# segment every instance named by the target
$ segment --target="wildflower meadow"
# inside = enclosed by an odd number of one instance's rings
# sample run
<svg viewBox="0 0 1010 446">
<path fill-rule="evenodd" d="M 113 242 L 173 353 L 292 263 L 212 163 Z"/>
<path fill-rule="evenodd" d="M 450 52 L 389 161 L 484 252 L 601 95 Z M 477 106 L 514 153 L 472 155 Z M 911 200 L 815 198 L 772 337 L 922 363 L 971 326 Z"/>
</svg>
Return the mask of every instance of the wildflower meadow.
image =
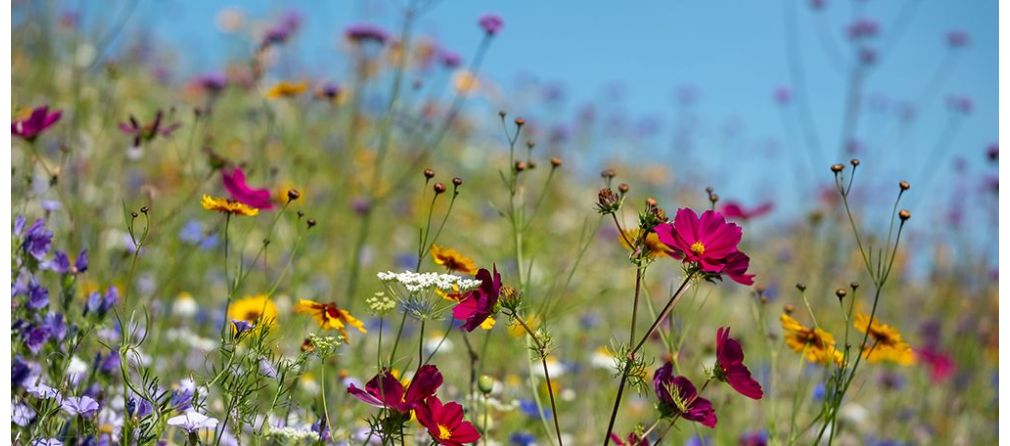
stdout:
<svg viewBox="0 0 1010 446">
<path fill-rule="evenodd" d="M 708 6 L 667 2 L 606 6 L 568 2 L 547 27 L 536 27 L 549 5 L 423 0 L 269 3 L 126 0 L 88 2 L 12 1 L 11 65 L 10 440 L 15 445 L 850 445 L 986 445 L 998 442 L 998 156 L 995 70 L 995 1 L 783 0 L 742 7 L 775 17 L 755 34 L 732 27 L 743 17 L 707 16 Z M 617 86 L 585 88 L 596 68 L 553 81 L 535 76 L 588 61 L 602 71 L 617 70 L 637 99 Z M 766 59 L 688 81 L 675 76 L 749 57 L 767 39 L 777 43 Z M 643 104 L 660 95 L 666 111 L 650 115 Z M 649 19 L 677 10 L 667 30 Z M 577 44 L 568 31 L 596 37 Z M 750 81 L 777 78 L 755 90 Z M 677 52 L 695 45 L 708 53 Z"/>
</svg>

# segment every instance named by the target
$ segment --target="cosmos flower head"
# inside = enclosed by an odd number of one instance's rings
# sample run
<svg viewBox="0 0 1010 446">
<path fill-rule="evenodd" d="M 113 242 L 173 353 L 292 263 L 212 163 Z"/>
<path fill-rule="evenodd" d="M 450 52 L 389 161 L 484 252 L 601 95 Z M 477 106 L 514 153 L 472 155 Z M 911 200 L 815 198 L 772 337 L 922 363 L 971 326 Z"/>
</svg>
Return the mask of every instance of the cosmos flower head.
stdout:
<svg viewBox="0 0 1010 446">
<path fill-rule="evenodd" d="M 733 280 L 744 285 L 753 285 L 753 275 L 746 274 L 749 264 L 749 257 L 737 250 L 737 246 L 742 237 L 742 229 L 734 223 L 727 223 L 721 214 L 710 210 L 703 212 L 700 217 L 691 209 L 683 208 L 678 210 L 674 222 L 658 224 L 655 228 L 659 241 L 671 248 L 675 257 L 709 275 L 718 277 L 725 273 Z"/>
<path fill-rule="evenodd" d="M 835 363 L 840 366 L 844 358 L 843 353 L 835 348 L 835 339 L 831 334 L 819 328 L 808 328 L 784 312 L 780 317 L 780 322 L 783 328 L 786 345 L 793 350 L 804 355 L 807 361 L 814 363 L 825 364 Z"/>
<path fill-rule="evenodd" d="M 348 385 L 347 391 L 358 400 L 375 407 L 386 408 L 405 414 L 416 408 L 416 406 L 433 397 L 443 382 L 443 377 L 437 367 L 428 363 L 419 369 L 406 388 L 388 369 L 384 369 L 365 384 L 365 389 L 361 389 L 353 384 Z"/>
<path fill-rule="evenodd" d="M 48 104 L 34 108 L 26 118 L 18 119 L 12 121 L 12 136 L 16 136 L 29 142 L 32 142 L 47 129 L 59 121 L 62 115 L 61 111 L 57 109 L 50 113 Z"/>
<path fill-rule="evenodd" d="M 300 299 L 293 309 L 296 313 L 308 315 L 312 317 L 321 328 L 336 330 L 340 333 L 340 336 L 345 344 L 348 340 L 346 326 L 353 327 L 363 334 L 367 333 L 363 323 L 354 317 L 346 310 L 338 307 L 333 303 L 321 303 L 306 299 Z"/>
<path fill-rule="evenodd" d="M 432 257 L 433 262 L 438 265 L 444 267 L 450 272 L 456 272 L 468 275 L 473 275 L 477 273 L 477 268 L 476 264 L 473 260 L 454 249 L 440 246 L 433 244 L 430 249 L 430 253 Z"/>
<path fill-rule="evenodd" d="M 743 395 L 756 400 L 762 399 L 763 391 L 759 383 L 753 379 L 749 370 L 743 363 L 744 355 L 742 348 L 739 342 L 729 336 L 730 332 L 730 327 L 721 327 L 717 330 L 716 345 L 716 361 L 715 374 L 716 378 L 727 383 L 735 390 Z"/>
<path fill-rule="evenodd" d="M 626 438 L 623 439 L 615 433 L 611 432 L 609 435 L 612 442 L 618 446 L 650 446 L 650 443 L 647 437 L 641 437 L 635 432 L 629 433 Z"/>
<path fill-rule="evenodd" d="M 503 20 L 499 15 L 490 13 L 484 15 L 479 18 L 478 23 L 481 29 L 489 36 L 493 36 L 500 32 L 504 24 Z"/>
<path fill-rule="evenodd" d="M 231 170 L 222 170 L 222 183 L 225 188 L 233 200 L 260 210 L 269 210 L 274 207 L 270 190 L 266 188 L 253 188 L 247 184 L 244 171 L 240 167 L 236 167 Z"/>
<path fill-rule="evenodd" d="M 212 197 L 208 195 L 204 195 L 200 203 L 204 209 L 210 211 L 216 211 L 233 215 L 244 216 L 254 216 L 259 213 L 259 209 L 252 207 L 240 202 L 224 198 Z"/>
<path fill-rule="evenodd" d="M 481 282 L 479 287 L 468 292 L 465 298 L 453 308 L 453 318 L 464 322 L 463 329 L 469 332 L 480 326 L 495 313 L 502 285 L 500 275 L 493 266 L 493 273 L 483 268 L 479 270 L 476 277 Z"/>
<path fill-rule="evenodd" d="M 674 376 L 672 362 L 667 362 L 656 371 L 653 378 L 653 387 L 659 402 L 660 410 L 664 416 L 679 416 L 685 419 L 698 422 L 707 427 L 714 428 L 717 422 L 716 414 L 710 401 L 699 396 L 695 387 L 685 376 Z"/>
<path fill-rule="evenodd" d="M 344 34 L 347 39 L 354 43 L 374 43 L 380 45 L 385 44 L 388 39 L 388 35 L 385 30 L 380 27 L 370 24 L 360 23 L 348 26 L 345 30 Z"/>
<path fill-rule="evenodd" d="M 771 212 L 774 207 L 773 203 L 769 201 L 756 206 L 752 208 L 747 208 L 735 201 L 728 201 L 720 209 L 721 213 L 728 219 L 734 219 L 746 221 L 766 215 Z"/>
<path fill-rule="evenodd" d="M 876 317 L 871 321 L 869 315 L 859 312 L 854 319 L 854 325 L 856 329 L 865 334 L 869 330 L 869 338 L 863 352 L 864 357 L 872 363 L 886 361 L 905 366 L 913 364 L 916 358 L 914 351 L 903 339 L 899 331 L 892 326 L 882 323 Z"/>
<path fill-rule="evenodd" d="M 414 408 L 417 419 L 428 431 L 434 441 L 440 445 L 457 446 L 476 442 L 482 437 L 475 427 L 469 422 L 464 420 L 463 408 L 459 403 L 451 402 L 444 404 L 437 396 L 432 396 L 420 404 L 416 404 Z"/>
</svg>

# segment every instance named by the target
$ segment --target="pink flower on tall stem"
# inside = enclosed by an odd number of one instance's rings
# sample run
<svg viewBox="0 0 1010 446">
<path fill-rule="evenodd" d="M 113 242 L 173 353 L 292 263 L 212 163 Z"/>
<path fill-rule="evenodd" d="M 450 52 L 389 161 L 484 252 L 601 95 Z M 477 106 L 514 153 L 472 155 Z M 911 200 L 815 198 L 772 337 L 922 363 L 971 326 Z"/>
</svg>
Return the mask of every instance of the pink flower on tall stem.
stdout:
<svg viewBox="0 0 1010 446">
<path fill-rule="evenodd" d="M 932 348 L 929 347 L 916 351 L 916 356 L 925 364 L 929 366 L 930 370 L 930 379 L 935 383 L 942 383 L 952 376 L 956 370 L 956 366 L 953 360 L 946 354 Z"/>
<path fill-rule="evenodd" d="M 55 110 L 50 113 L 48 104 L 34 108 L 28 118 L 12 120 L 12 135 L 23 139 L 30 142 L 34 141 L 40 134 L 51 126 L 58 122 L 62 114 L 61 110 Z"/>
<path fill-rule="evenodd" d="M 692 209 L 683 208 L 678 210 L 673 223 L 664 223 L 656 226 L 655 231 L 661 242 L 672 249 L 674 258 L 697 265 L 701 272 L 716 276 L 726 272 L 732 280 L 744 285 L 752 284 L 753 275 L 746 275 L 750 259 L 736 248 L 742 237 L 742 229 L 734 223 L 727 223 L 721 214 L 711 210 L 703 212 L 700 218 Z"/>
<path fill-rule="evenodd" d="M 484 30 L 487 35 L 492 36 L 499 33 L 504 24 L 502 18 L 495 14 L 484 14 L 478 21 L 479 26 Z"/>
<path fill-rule="evenodd" d="M 660 410 L 667 416 L 679 416 L 685 419 L 698 422 L 707 427 L 714 428 L 717 422 L 717 417 L 710 401 L 699 396 L 695 387 L 686 377 L 673 375 L 672 362 L 667 362 L 655 372 L 653 380 L 654 389 L 660 404 Z"/>
<path fill-rule="evenodd" d="M 766 215 L 771 212 L 774 206 L 773 202 L 766 202 L 752 208 L 745 208 L 740 203 L 733 201 L 729 201 L 721 207 L 722 214 L 728 219 L 735 219 L 745 221 Z"/>
<path fill-rule="evenodd" d="M 753 379 L 749 370 L 743 363 L 744 355 L 740 343 L 729 336 L 730 332 L 730 327 L 722 327 L 717 330 L 716 347 L 716 357 L 715 377 L 727 383 L 738 392 L 747 397 L 757 400 L 763 398 L 763 391 L 759 383 Z"/>
<path fill-rule="evenodd" d="M 428 431 L 434 441 L 441 445 L 456 446 L 477 442 L 481 436 L 475 427 L 469 422 L 463 419 L 463 408 L 459 403 L 453 402 L 443 404 L 438 397 L 432 396 L 423 403 L 416 404 L 414 408 L 417 419 Z"/>
<path fill-rule="evenodd" d="M 476 275 L 477 279 L 481 281 L 481 285 L 477 288 L 468 292 L 461 302 L 453 308 L 453 317 L 458 320 L 466 322 L 463 327 L 467 332 L 472 331 L 481 325 L 487 318 L 491 316 L 497 303 L 501 287 L 501 281 L 500 276 L 495 267 L 493 267 L 493 274 L 486 269 L 480 269 Z"/>
<path fill-rule="evenodd" d="M 358 400 L 375 407 L 391 409 L 401 413 L 409 413 L 417 405 L 432 397 L 443 382 L 443 377 L 435 366 L 429 364 L 421 367 L 405 390 L 402 384 L 387 370 L 382 371 L 366 383 L 365 389 L 361 389 L 352 384 L 348 386 L 347 391 Z"/>
<path fill-rule="evenodd" d="M 262 210 L 268 210 L 273 208 L 271 193 L 269 189 L 263 188 L 258 189 L 250 187 L 246 182 L 245 174 L 241 168 L 237 167 L 230 171 L 222 170 L 222 182 L 225 188 L 234 200 L 255 208 Z"/>
</svg>

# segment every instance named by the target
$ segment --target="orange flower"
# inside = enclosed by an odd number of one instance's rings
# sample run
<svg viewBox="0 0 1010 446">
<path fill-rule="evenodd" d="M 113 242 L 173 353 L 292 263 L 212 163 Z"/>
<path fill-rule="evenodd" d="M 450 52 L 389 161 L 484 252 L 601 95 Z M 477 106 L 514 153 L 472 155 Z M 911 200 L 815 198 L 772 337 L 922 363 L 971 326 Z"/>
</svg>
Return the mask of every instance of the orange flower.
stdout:
<svg viewBox="0 0 1010 446">
<path fill-rule="evenodd" d="M 854 327 L 862 333 L 866 333 L 868 329 L 871 341 L 864 351 L 864 357 L 871 362 L 890 361 L 900 365 L 912 365 L 915 361 L 915 354 L 909 345 L 905 342 L 897 329 L 881 322 L 875 317 L 871 323 L 869 315 L 860 313 L 855 316 Z"/>
<path fill-rule="evenodd" d="M 338 331 L 343 341 L 348 342 L 347 333 L 344 326 L 350 326 L 362 333 L 368 333 L 362 322 L 354 317 L 346 310 L 339 308 L 334 303 L 321 303 L 306 299 L 300 299 L 293 309 L 296 313 L 309 315 L 324 329 L 333 329 Z"/>
<path fill-rule="evenodd" d="M 649 232 L 644 241 L 645 246 L 648 252 L 648 257 L 654 257 L 658 254 L 661 254 L 672 257 L 672 251 L 670 247 L 660 241 L 657 234 L 654 232 Z M 626 230 L 624 232 L 627 240 L 634 242 L 641 230 Z M 633 249 L 628 244 L 624 237 L 619 237 L 622 246 L 628 249 Z"/>
<path fill-rule="evenodd" d="M 440 247 L 436 245 L 432 245 L 430 251 L 434 262 L 438 265 L 446 267 L 448 270 L 463 273 L 469 275 L 474 275 L 477 271 L 477 267 L 475 262 L 454 249 Z"/>
<path fill-rule="evenodd" d="M 276 84 L 267 91 L 266 96 L 271 99 L 282 98 L 288 98 L 296 96 L 308 90 L 309 87 L 307 82 L 285 82 L 283 81 Z"/>
<path fill-rule="evenodd" d="M 781 314 L 780 320 L 784 333 L 785 341 L 788 347 L 795 351 L 803 354 L 807 361 L 815 363 L 826 364 L 833 361 L 840 366 L 844 358 L 843 354 L 835 348 L 835 339 L 831 334 L 819 328 L 808 328 L 787 314 Z"/>
<path fill-rule="evenodd" d="M 254 216 L 258 214 L 259 210 L 239 202 L 222 198 L 212 197 L 208 195 L 204 195 L 201 201 L 201 205 L 205 210 L 216 211 L 243 216 Z"/>
</svg>

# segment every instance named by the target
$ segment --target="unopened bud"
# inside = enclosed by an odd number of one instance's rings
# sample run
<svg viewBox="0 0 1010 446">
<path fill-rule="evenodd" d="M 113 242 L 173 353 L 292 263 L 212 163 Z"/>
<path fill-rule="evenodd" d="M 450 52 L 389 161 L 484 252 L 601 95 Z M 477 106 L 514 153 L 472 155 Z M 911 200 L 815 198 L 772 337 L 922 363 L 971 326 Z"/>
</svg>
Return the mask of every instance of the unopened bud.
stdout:
<svg viewBox="0 0 1010 446">
<path fill-rule="evenodd" d="M 433 187 L 433 189 L 436 194 L 440 194 L 445 192 L 446 191 L 446 187 L 443 183 L 439 182 L 436 182 Z"/>
<path fill-rule="evenodd" d="M 289 202 L 297 200 L 300 198 L 300 192 L 297 190 L 292 188 L 287 191 L 287 195 L 288 199 Z"/>
<path fill-rule="evenodd" d="M 515 118 L 514 122 L 517 127 L 520 127 L 524 125 L 525 124 L 525 120 L 523 118 L 519 117 Z"/>
<path fill-rule="evenodd" d="M 898 215 L 901 220 L 904 221 L 908 220 L 911 216 L 911 213 L 907 209 L 903 209 L 899 211 Z"/>
<path fill-rule="evenodd" d="M 836 289 L 835 294 L 838 299 L 841 300 L 847 295 L 847 291 L 842 288 L 838 288 L 840 289 Z"/>
<path fill-rule="evenodd" d="M 841 163 L 836 163 L 831 166 L 831 171 L 837 174 L 838 173 L 842 172 L 844 169 L 844 165 L 840 164 Z"/>
<path fill-rule="evenodd" d="M 799 291 L 804 292 L 806 289 L 806 285 L 803 283 L 801 282 L 796 284 L 796 287 Z"/>
<path fill-rule="evenodd" d="M 791 304 L 785 304 L 783 307 L 783 312 L 788 315 L 793 315 L 791 314 L 795 313 L 796 309 L 795 305 Z"/>
<path fill-rule="evenodd" d="M 630 186 L 626 183 L 622 183 L 618 185 L 618 190 L 621 194 L 625 194 L 630 190 Z"/>
<path fill-rule="evenodd" d="M 481 375 L 478 381 L 478 387 L 481 392 L 485 395 L 489 394 L 493 391 L 494 385 L 494 379 L 487 375 Z"/>
<path fill-rule="evenodd" d="M 859 166 L 860 162 L 860 160 L 856 158 L 854 158 L 850 160 L 850 164 L 854 167 L 855 167 Z"/>
<path fill-rule="evenodd" d="M 462 185 L 463 183 L 463 179 L 457 176 L 452 178 L 452 182 L 455 187 L 458 187 Z"/>
<path fill-rule="evenodd" d="M 525 170 L 527 166 L 525 161 L 515 161 L 515 165 L 514 167 L 516 172 L 521 172 Z"/>
<path fill-rule="evenodd" d="M 556 168 L 561 166 L 562 164 L 562 160 L 558 157 L 552 157 L 550 160 L 552 167 Z"/>
<path fill-rule="evenodd" d="M 434 177 L 435 176 L 435 172 L 431 169 L 429 168 L 425 168 L 427 169 L 424 169 L 423 173 L 426 179 L 430 179 Z"/>
<path fill-rule="evenodd" d="M 607 179 L 611 179 L 616 176 L 616 173 L 614 169 L 606 169 L 601 172 L 601 177 Z"/>
<path fill-rule="evenodd" d="M 313 218 L 308 218 L 306 222 L 308 228 L 310 228 L 314 227 L 317 223 L 315 219 Z"/>
<path fill-rule="evenodd" d="M 903 180 L 899 182 L 899 187 L 902 191 L 906 191 L 910 189 L 910 183 L 907 181 Z"/>
</svg>

